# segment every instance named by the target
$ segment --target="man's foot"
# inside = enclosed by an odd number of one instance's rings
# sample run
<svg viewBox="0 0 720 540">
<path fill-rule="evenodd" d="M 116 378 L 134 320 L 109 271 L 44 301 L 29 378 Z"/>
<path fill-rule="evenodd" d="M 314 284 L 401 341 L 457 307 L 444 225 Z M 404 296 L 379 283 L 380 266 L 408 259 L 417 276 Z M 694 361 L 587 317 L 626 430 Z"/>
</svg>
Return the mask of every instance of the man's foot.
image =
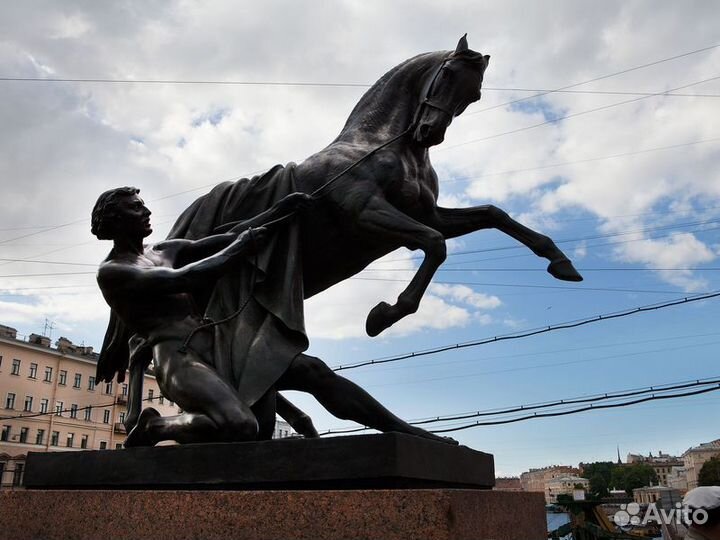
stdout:
<svg viewBox="0 0 720 540">
<path fill-rule="evenodd" d="M 412 426 L 412 430 L 407 432 L 409 434 L 448 444 L 455 445 L 459 445 L 458 441 L 450 437 L 438 435 L 422 429 Z"/>
<path fill-rule="evenodd" d="M 141 446 L 153 446 L 157 443 L 151 439 L 149 433 L 149 424 L 153 419 L 161 417 L 160 413 L 155 409 L 149 406 L 140 413 L 137 423 L 128 435 L 124 443 L 124 447 L 127 448 Z"/>
</svg>

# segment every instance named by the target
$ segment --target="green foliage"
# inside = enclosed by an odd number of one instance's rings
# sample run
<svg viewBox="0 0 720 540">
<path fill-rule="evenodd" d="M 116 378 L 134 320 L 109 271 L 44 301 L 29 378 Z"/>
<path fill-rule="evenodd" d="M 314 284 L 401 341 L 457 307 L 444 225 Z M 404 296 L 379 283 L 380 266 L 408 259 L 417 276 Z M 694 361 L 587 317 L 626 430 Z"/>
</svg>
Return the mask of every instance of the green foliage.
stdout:
<svg viewBox="0 0 720 540">
<path fill-rule="evenodd" d="M 702 466 L 698 476 L 698 481 L 700 486 L 720 486 L 720 457 L 713 457 Z"/>
<path fill-rule="evenodd" d="M 589 493 L 597 497 L 607 497 L 609 494 L 609 490 L 612 485 L 612 472 L 616 465 L 611 462 L 595 462 L 597 463 L 584 464 L 582 476 L 590 481 L 589 489 Z"/>
<path fill-rule="evenodd" d="M 611 481 L 614 486 L 619 489 L 623 489 L 629 496 L 632 496 L 633 489 L 644 487 L 657 483 L 657 474 L 650 465 L 642 463 L 618 466 L 613 469 Z"/>
</svg>

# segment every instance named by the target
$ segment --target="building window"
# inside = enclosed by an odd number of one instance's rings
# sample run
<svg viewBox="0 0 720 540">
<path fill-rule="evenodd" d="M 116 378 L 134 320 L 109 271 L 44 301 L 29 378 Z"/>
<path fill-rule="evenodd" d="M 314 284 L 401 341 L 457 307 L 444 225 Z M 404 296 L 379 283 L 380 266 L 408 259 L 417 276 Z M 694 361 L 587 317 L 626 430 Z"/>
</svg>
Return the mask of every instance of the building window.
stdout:
<svg viewBox="0 0 720 540">
<path fill-rule="evenodd" d="M 87 406 L 85 409 L 84 415 L 84 419 L 87 421 L 91 421 L 92 406 Z"/>
<path fill-rule="evenodd" d="M 160 395 L 158 398 L 158 401 L 160 405 L 163 405 L 164 403 L 164 396 Z"/>
<path fill-rule="evenodd" d="M 52 382 L 52 376 L 53 368 L 51 367 L 47 367 L 46 365 L 45 372 L 44 381 L 47 382 Z"/>
<path fill-rule="evenodd" d="M 126 412 L 120 412 L 119 417 L 119 419 L 120 423 L 124 423 L 126 418 Z"/>
<path fill-rule="evenodd" d="M 78 404 L 71 404 L 70 411 L 70 418 L 76 419 L 77 417 Z"/>
<path fill-rule="evenodd" d="M 20 433 L 19 443 L 27 443 L 27 439 L 29 430 L 30 429 L 26 427 L 22 427 Z"/>
<path fill-rule="evenodd" d="M 122 449 L 122 443 L 116 443 L 115 449 L 118 450 Z"/>
<path fill-rule="evenodd" d="M 122 387 L 122 395 L 123 397 L 127 397 L 128 393 L 128 386 L 127 384 L 123 384 Z"/>
<path fill-rule="evenodd" d="M 107 395 L 111 395 L 112 393 L 112 382 L 108 382 L 110 383 L 106 383 L 105 388 L 105 392 Z"/>
<path fill-rule="evenodd" d="M 12 363 L 11 374 L 12 375 L 19 375 L 21 362 L 19 359 L 13 359 Z"/>
<path fill-rule="evenodd" d="M 44 434 L 45 433 L 44 429 L 38 429 L 36 436 L 36 441 L 34 442 L 38 445 L 42 445 L 43 444 Z"/>
<path fill-rule="evenodd" d="M 37 372 L 38 364 L 34 363 L 30 363 L 30 371 L 29 378 L 34 379 L 38 378 L 37 377 Z"/>
<path fill-rule="evenodd" d="M 81 385 L 81 380 L 82 376 L 80 373 L 76 373 L 74 377 L 74 382 L 73 387 L 79 389 Z"/>
<path fill-rule="evenodd" d="M 73 447 L 74 437 L 74 433 L 68 433 L 67 438 L 66 446 L 69 448 L 71 448 Z"/>
<path fill-rule="evenodd" d="M 103 423 L 108 424 L 110 421 L 110 410 L 107 410 L 107 409 L 103 411 Z"/>
<path fill-rule="evenodd" d="M 90 391 L 94 391 L 95 387 L 95 378 L 94 376 L 90 376 L 88 380 L 88 390 Z"/>
<path fill-rule="evenodd" d="M 64 405 L 62 401 L 56 401 L 55 408 L 55 409 L 57 416 L 62 416 L 63 406 Z"/>
<path fill-rule="evenodd" d="M 16 394 L 14 393 L 8 393 L 6 399 L 5 409 L 14 409 L 15 403 Z"/>
<path fill-rule="evenodd" d="M 24 404 L 24 411 L 28 412 L 32 412 L 33 397 L 31 396 L 26 396 Z"/>
<path fill-rule="evenodd" d="M 42 400 L 41 398 L 40 409 L 40 413 L 44 414 L 48 412 L 49 400 L 45 398 L 43 398 Z"/>
<path fill-rule="evenodd" d="M 67 383 L 67 371 L 65 370 L 60 370 L 59 373 L 59 380 L 58 384 L 61 385 L 65 386 Z"/>
<path fill-rule="evenodd" d="M 11 426 L 7 425 L 3 425 L 2 427 L 2 431 L 0 433 L 0 441 L 8 441 L 10 438 Z"/>
<path fill-rule="evenodd" d="M 84 434 L 83 436 L 82 434 L 80 446 L 82 449 L 86 449 L 87 448 L 88 440 L 88 435 Z"/>
<path fill-rule="evenodd" d="M 99 449 L 104 450 L 107 448 L 107 442 L 105 441 L 100 441 L 99 445 Z"/>
<path fill-rule="evenodd" d="M 148 392 L 148 399 L 151 403 L 153 401 L 154 397 L 154 391 L 153 389 L 149 389 Z"/>
<path fill-rule="evenodd" d="M 24 463 L 16 463 L 14 472 L 13 481 L 13 486 L 18 486 L 22 485 L 24 468 Z"/>
<path fill-rule="evenodd" d="M 51 435 L 51 440 L 50 445 L 53 446 L 58 446 L 59 444 L 59 432 L 57 431 L 53 431 Z"/>
</svg>

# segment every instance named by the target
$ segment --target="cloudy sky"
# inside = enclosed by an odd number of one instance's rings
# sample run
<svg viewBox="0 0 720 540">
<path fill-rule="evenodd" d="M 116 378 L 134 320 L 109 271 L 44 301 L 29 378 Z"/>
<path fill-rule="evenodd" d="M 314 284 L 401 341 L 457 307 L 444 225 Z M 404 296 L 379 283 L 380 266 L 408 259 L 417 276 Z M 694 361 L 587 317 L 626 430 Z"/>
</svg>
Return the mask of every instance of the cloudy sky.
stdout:
<svg viewBox="0 0 720 540">
<path fill-rule="evenodd" d="M 449 243 L 451 253 L 416 314 L 375 340 L 364 336 L 364 316 L 379 300 L 394 300 L 419 263 L 408 251 L 393 253 L 358 276 L 309 301 L 306 313 L 312 351 L 332 366 L 489 337 L 719 290 L 720 154 L 720 39 L 717 2 L 586 1 L 504 2 L 233 2 L 227 1 L 59 2 L 31 0 L 0 5 L 0 181 L 0 323 L 16 327 L 21 334 L 42 333 L 46 319 L 54 323 L 53 335 L 99 347 L 108 313 L 94 283 L 94 269 L 110 247 L 89 234 L 89 212 L 99 192 L 120 185 L 136 185 L 153 211 L 154 240 L 161 240 L 181 210 L 217 182 L 266 170 L 277 163 L 299 162 L 332 141 L 365 88 L 397 63 L 422 52 L 452 48 L 466 31 L 471 48 L 493 57 L 485 76 L 483 98 L 452 123 L 444 143 L 430 152 L 441 181 L 441 202 L 448 207 L 492 203 L 558 240 L 587 278 L 580 285 L 557 282 L 544 272 L 544 262 L 499 233 L 482 231 Z M 717 376 L 719 301 L 713 299 L 578 328 L 346 372 L 400 415 L 409 419 L 496 408 Z M 495 454 L 499 474 L 516 474 L 529 467 L 613 458 L 616 452 L 682 451 L 691 445 L 718 437 L 719 396 L 710 394 L 629 408 L 459 431 L 460 442 Z M 308 397 L 292 394 L 322 429 L 343 427 Z"/>
</svg>

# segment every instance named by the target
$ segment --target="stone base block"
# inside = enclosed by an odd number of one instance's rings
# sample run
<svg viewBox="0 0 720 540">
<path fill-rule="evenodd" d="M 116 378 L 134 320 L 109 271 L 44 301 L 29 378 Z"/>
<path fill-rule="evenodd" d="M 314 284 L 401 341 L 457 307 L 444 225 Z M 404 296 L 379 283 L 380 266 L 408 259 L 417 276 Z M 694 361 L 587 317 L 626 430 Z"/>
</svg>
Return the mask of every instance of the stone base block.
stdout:
<svg viewBox="0 0 720 540">
<path fill-rule="evenodd" d="M 456 489 L 405 490 L 285 491 L 235 491 L 63 490 L 0 491 L 0 529 L 4 538 L 53 540 L 58 539 L 163 539 L 312 540 L 540 540 L 546 538 L 546 523 L 543 494 L 535 493 Z"/>
</svg>

